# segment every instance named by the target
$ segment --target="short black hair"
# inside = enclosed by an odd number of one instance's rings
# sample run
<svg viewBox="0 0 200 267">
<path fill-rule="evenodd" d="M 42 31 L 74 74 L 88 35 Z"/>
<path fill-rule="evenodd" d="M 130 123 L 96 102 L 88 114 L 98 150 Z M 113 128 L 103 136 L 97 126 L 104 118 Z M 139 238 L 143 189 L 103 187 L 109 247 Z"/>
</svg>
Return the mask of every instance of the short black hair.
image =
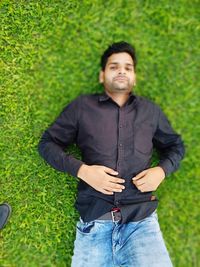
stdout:
<svg viewBox="0 0 200 267">
<path fill-rule="evenodd" d="M 134 69 L 136 69 L 137 60 L 136 56 L 136 52 L 134 46 L 126 42 L 122 41 L 111 44 L 107 49 L 106 49 L 101 57 L 101 67 L 103 71 L 104 71 L 109 57 L 113 54 L 116 53 L 120 53 L 125 52 L 129 54 L 132 57 L 133 61 Z"/>
</svg>

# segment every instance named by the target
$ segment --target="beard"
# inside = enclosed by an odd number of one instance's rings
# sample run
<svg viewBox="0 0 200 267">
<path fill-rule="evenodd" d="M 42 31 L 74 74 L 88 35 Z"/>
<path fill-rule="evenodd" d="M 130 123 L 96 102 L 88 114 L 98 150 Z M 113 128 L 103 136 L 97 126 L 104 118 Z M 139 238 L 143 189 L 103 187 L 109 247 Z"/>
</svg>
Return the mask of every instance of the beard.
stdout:
<svg viewBox="0 0 200 267">
<path fill-rule="evenodd" d="M 128 82 L 114 82 L 113 81 L 112 86 L 113 89 L 118 91 L 127 90 L 129 89 L 129 85 Z"/>
<path fill-rule="evenodd" d="M 133 85 L 130 84 L 129 80 L 122 81 L 114 80 L 110 82 L 108 82 L 108 81 L 104 83 L 105 88 L 107 88 L 110 90 L 108 91 L 115 92 L 119 92 L 130 91 L 132 89 Z"/>
</svg>

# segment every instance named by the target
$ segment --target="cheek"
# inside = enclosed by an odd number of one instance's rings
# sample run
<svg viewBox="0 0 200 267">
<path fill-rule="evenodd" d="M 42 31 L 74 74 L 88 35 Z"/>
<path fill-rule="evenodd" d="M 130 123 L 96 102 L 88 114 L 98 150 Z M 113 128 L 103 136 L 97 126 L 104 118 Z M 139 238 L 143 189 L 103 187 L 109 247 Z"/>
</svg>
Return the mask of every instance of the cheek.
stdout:
<svg viewBox="0 0 200 267">
<path fill-rule="evenodd" d="M 129 76 L 129 80 L 132 85 L 135 81 L 135 76 L 131 76 L 133 75 Z"/>
<path fill-rule="evenodd" d="M 108 83 L 112 82 L 113 78 L 116 77 L 112 74 L 108 75 L 105 77 L 105 82 Z"/>
</svg>

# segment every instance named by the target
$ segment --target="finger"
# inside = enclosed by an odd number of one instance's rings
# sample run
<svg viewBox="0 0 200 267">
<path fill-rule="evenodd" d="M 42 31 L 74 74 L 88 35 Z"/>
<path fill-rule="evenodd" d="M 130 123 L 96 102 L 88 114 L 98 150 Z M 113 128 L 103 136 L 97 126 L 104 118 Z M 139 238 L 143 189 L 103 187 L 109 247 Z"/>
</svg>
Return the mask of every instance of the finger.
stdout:
<svg viewBox="0 0 200 267">
<path fill-rule="evenodd" d="M 142 192 L 151 192 L 152 190 L 147 188 L 146 186 L 142 185 L 143 186 L 139 186 L 138 189 Z"/>
<path fill-rule="evenodd" d="M 103 189 L 99 192 L 101 192 L 108 195 L 113 195 L 115 193 L 111 191 L 108 191 Z"/>
<path fill-rule="evenodd" d="M 141 172 L 131 179 L 136 180 L 137 180 L 145 176 L 148 171 L 146 170 L 145 170 Z"/>
<path fill-rule="evenodd" d="M 132 177 L 132 181 L 134 184 L 141 185 L 147 182 L 146 181 L 145 177 L 144 176 L 143 178 L 141 178 L 137 180 L 134 180 Z"/>
<path fill-rule="evenodd" d="M 113 189 L 125 189 L 125 186 L 124 185 L 116 184 L 111 182 L 106 186 Z"/>
<path fill-rule="evenodd" d="M 140 192 L 145 192 L 145 190 L 144 186 L 137 186 L 138 190 L 142 191 Z"/>
<path fill-rule="evenodd" d="M 121 188 L 117 188 L 107 187 L 106 190 L 113 192 L 122 192 L 122 189 Z"/>
<path fill-rule="evenodd" d="M 123 183 L 126 181 L 124 179 L 120 178 L 118 178 L 110 177 L 109 181 L 115 183 Z"/>
<path fill-rule="evenodd" d="M 116 175 L 118 174 L 118 172 L 110 168 L 106 167 L 104 167 L 104 171 L 111 174 Z"/>
<path fill-rule="evenodd" d="M 133 182 L 136 186 L 140 186 L 145 184 L 145 182 L 144 181 L 140 181 L 144 179 L 140 179 L 136 181 L 133 181 Z"/>
</svg>

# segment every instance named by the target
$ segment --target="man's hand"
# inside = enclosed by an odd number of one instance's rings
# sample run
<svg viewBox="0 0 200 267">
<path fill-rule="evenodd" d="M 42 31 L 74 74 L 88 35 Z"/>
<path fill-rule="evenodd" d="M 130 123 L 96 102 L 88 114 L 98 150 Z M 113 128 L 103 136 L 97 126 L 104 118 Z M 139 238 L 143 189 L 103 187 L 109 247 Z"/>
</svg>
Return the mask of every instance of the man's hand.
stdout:
<svg viewBox="0 0 200 267">
<path fill-rule="evenodd" d="M 138 174 L 133 178 L 132 179 L 134 185 L 142 192 L 144 192 L 155 191 L 163 180 L 164 180 L 165 176 L 165 172 L 164 171 L 161 167 L 157 166 L 157 167 L 150 168 L 141 172 Z"/>
<path fill-rule="evenodd" d="M 113 192 L 122 192 L 122 189 L 126 188 L 120 184 L 125 182 L 125 180 L 123 179 L 114 177 L 108 174 L 116 175 L 119 173 L 117 172 L 112 169 L 105 166 L 95 165 L 88 165 L 84 164 L 79 168 L 77 176 L 98 191 L 108 195 L 113 195 Z"/>
</svg>

